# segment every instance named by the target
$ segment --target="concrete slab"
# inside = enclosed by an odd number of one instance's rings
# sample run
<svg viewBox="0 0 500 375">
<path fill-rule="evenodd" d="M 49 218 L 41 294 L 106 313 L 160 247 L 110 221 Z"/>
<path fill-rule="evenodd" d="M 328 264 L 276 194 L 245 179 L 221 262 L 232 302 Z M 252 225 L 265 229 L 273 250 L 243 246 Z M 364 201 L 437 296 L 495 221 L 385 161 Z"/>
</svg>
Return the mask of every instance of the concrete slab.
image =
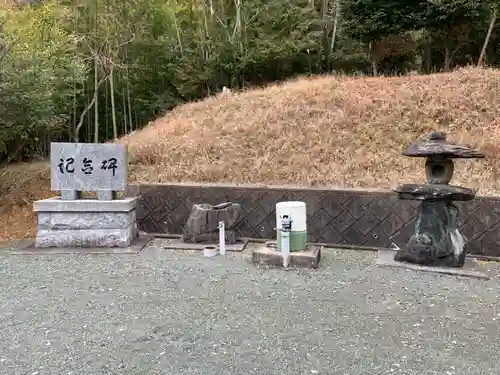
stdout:
<svg viewBox="0 0 500 375">
<path fill-rule="evenodd" d="M 473 258 L 466 258 L 465 263 L 463 268 L 456 268 L 434 267 L 424 266 L 403 262 L 395 261 L 394 258 L 396 251 L 387 249 L 378 251 L 377 265 L 387 267 L 391 267 L 404 268 L 412 270 L 437 273 L 455 276 L 461 276 L 482 279 L 488 280 L 489 276 L 480 270 L 477 260 Z"/>
<path fill-rule="evenodd" d="M 165 239 L 160 242 L 158 246 L 166 249 L 187 250 L 203 250 L 204 247 L 209 246 L 218 246 L 218 243 L 210 244 L 200 244 L 184 243 L 179 237 L 174 239 Z M 243 239 L 235 244 L 226 244 L 226 251 L 234 251 L 238 252 L 243 251 L 248 243 L 248 239 Z"/>
<path fill-rule="evenodd" d="M 321 257 L 321 250 L 322 246 L 312 245 L 308 245 L 308 251 L 300 252 L 294 252 L 290 253 L 290 258 L 289 267 L 304 268 L 310 268 L 315 269 L 318 267 Z M 252 252 L 252 262 L 255 264 L 263 264 L 278 267 L 283 267 L 283 260 L 282 253 L 274 247 L 264 245 L 259 247 Z"/>
<path fill-rule="evenodd" d="M 136 238 L 129 247 L 123 248 L 38 248 L 34 247 L 34 241 L 19 241 L 16 243 L 11 242 L 8 247 L 4 247 L 3 251 L 5 251 L 13 255 L 48 255 L 71 254 L 138 254 L 144 249 L 153 238 L 152 236 L 143 235 Z"/>
</svg>

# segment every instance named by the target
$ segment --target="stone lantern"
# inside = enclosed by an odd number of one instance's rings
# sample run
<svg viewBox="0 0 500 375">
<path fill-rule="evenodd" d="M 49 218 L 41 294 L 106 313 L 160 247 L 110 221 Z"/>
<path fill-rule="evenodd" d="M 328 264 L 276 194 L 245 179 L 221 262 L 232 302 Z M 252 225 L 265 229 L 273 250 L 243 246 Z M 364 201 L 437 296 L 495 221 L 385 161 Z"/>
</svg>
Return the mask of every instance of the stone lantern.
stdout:
<svg viewBox="0 0 500 375">
<path fill-rule="evenodd" d="M 453 158 L 485 158 L 483 153 L 466 145 L 457 145 L 446 142 L 445 133 L 433 132 L 426 141 L 411 144 L 403 155 L 411 157 L 426 157 L 425 169 L 428 184 L 404 184 L 396 190 L 400 199 L 422 200 L 416 218 L 414 232 L 406 246 L 395 254 L 394 260 L 429 266 L 454 267 L 463 267 L 465 259 L 467 239 L 459 230 L 458 221 L 459 210 L 452 201 L 465 201 L 474 199 L 475 193 L 472 189 L 449 185 L 454 169 Z"/>
</svg>

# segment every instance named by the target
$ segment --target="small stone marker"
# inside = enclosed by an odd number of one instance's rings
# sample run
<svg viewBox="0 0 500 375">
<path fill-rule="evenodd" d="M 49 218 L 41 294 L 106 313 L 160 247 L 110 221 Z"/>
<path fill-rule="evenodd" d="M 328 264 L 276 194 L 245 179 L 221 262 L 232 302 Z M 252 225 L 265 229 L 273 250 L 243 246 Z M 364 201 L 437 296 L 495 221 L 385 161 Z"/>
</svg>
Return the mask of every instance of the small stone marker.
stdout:
<svg viewBox="0 0 500 375">
<path fill-rule="evenodd" d="M 234 226 L 238 220 L 242 211 L 240 203 L 225 202 L 217 205 L 205 204 L 207 203 L 194 204 L 184 227 L 182 237 L 178 239 L 172 239 L 166 240 L 162 247 L 169 249 L 186 250 L 203 250 L 207 246 L 221 244 L 221 234 L 223 233 L 224 245 L 220 251 L 222 255 L 226 251 L 243 251 L 249 240 L 238 238 Z M 223 226 L 223 231 L 221 229 L 221 222 Z"/>
<path fill-rule="evenodd" d="M 115 247 L 128 247 L 138 235 L 136 223 L 136 206 L 137 198 L 127 198 L 117 199 L 117 192 L 127 190 L 127 146 L 120 144 L 56 143 L 51 143 L 51 188 L 55 191 L 61 191 L 61 196 L 34 202 L 34 210 L 37 214 L 37 231 L 35 247 L 82 248 Z M 98 199 L 80 199 L 83 192 L 98 192 Z"/>
<path fill-rule="evenodd" d="M 196 243 L 215 244 L 219 239 L 219 228 L 221 220 L 224 224 L 225 230 L 225 240 L 228 245 L 237 244 L 237 235 L 233 228 L 239 217 L 241 212 L 241 205 L 237 203 L 226 202 L 215 206 L 203 203 L 194 205 L 185 225 L 182 238 L 184 243 Z"/>
<path fill-rule="evenodd" d="M 97 192 L 99 199 L 106 200 L 116 199 L 116 191 L 125 191 L 127 184 L 127 169 L 128 165 L 126 144 L 62 143 L 51 143 L 51 190 L 56 191 L 61 191 L 61 199 L 66 200 L 79 199 L 82 192 Z"/>
</svg>

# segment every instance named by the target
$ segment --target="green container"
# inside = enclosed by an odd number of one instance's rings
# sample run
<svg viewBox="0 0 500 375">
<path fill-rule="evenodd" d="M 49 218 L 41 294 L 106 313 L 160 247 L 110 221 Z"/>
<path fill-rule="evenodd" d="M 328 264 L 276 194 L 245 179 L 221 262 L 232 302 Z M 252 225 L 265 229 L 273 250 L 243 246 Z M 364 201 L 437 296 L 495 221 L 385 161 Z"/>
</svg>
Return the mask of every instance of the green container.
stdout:
<svg viewBox="0 0 500 375">
<path fill-rule="evenodd" d="M 307 247 L 307 231 L 290 231 L 290 252 L 306 251 Z M 278 230 L 277 233 L 277 249 L 281 251 L 281 234 L 282 232 Z"/>
</svg>

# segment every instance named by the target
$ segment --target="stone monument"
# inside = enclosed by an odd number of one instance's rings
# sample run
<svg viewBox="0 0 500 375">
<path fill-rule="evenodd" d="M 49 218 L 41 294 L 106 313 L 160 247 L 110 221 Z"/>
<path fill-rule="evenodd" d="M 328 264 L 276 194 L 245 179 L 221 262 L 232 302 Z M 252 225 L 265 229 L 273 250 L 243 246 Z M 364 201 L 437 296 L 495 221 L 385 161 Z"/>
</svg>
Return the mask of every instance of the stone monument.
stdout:
<svg viewBox="0 0 500 375">
<path fill-rule="evenodd" d="M 60 192 L 62 196 L 34 202 L 34 210 L 37 214 L 37 229 L 35 247 L 45 248 L 52 247 L 76 248 L 113 247 L 128 247 L 138 235 L 136 223 L 136 198 L 125 198 L 117 199 L 117 192 L 126 190 L 128 162 L 126 144 L 56 143 L 51 143 L 51 190 Z M 82 192 L 97 192 L 97 199 L 82 199 Z"/>
<path fill-rule="evenodd" d="M 428 266 L 451 267 L 463 267 L 465 259 L 467 239 L 459 230 L 458 219 L 459 211 L 453 201 L 466 201 L 474 199 L 475 193 L 472 189 L 449 185 L 454 169 L 453 158 L 485 158 L 483 153 L 466 145 L 459 145 L 448 143 L 444 133 L 433 132 L 427 141 L 412 143 L 403 155 L 411 157 L 427 157 L 425 166 L 428 185 L 407 184 L 400 186 L 396 191 L 400 199 L 410 199 L 422 201 L 418 209 L 414 232 L 406 246 L 395 254 L 394 260 Z"/>
<path fill-rule="evenodd" d="M 219 222 L 223 221 L 225 228 L 225 240 L 227 244 L 236 244 L 237 240 L 237 236 L 233 228 L 241 212 L 241 205 L 237 203 L 228 202 L 213 206 L 209 204 L 197 204 L 193 205 L 192 210 L 184 228 L 182 239 L 185 243 L 206 243 L 211 244 L 216 243 L 219 239 Z"/>
</svg>

